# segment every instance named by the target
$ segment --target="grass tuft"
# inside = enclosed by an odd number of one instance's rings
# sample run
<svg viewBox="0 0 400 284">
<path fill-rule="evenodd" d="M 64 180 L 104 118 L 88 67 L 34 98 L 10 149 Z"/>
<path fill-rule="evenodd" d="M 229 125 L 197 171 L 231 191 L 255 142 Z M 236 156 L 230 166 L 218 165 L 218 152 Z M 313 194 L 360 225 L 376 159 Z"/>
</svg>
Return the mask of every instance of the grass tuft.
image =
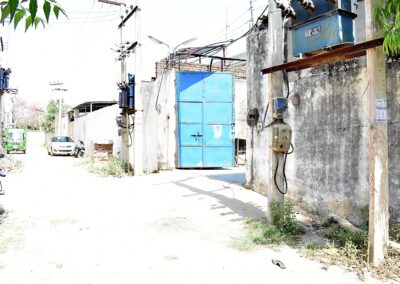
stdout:
<svg viewBox="0 0 400 284">
<path fill-rule="evenodd" d="M 284 204 L 273 204 L 271 207 L 271 212 L 274 221 L 273 224 L 269 224 L 265 218 L 261 219 L 246 219 L 245 224 L 247 231 L 246 235 L 242 238 L 236 240 L 235 247 L 240 250 L 249 250 L 258 245 L 268 245 L 275 246 L 283 244 L 292 244 L 297 240 L 298 231 L 293 204 L 287 202 Z"/>
<path fill-rule="evenodd" d="M 134 174 L 132 166 L 129 163 L 125 161 L 121 161 L 113 156 L 109 158 L 109 159 L 105 164 L 99 165 L 92 165 L 90 169 L 93 172 L 105 177 L 107 176 L 116 177 L 122 177 L 132 175 Z"/>
</svg>

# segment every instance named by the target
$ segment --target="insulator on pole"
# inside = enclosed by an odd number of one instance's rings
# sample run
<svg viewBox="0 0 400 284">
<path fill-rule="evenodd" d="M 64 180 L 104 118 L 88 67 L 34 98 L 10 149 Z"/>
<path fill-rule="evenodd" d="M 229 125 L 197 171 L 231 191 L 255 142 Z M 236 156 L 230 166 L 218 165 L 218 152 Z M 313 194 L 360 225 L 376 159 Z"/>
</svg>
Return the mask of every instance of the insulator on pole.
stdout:
<svg viewBox="0 0 400 284">
<path fill-rule="evenodd" d="M 298 1 L 303 8 L 307 10 L 313 11 L 315 10 L 315 6 L 312 0 L 298 0 Z M 337 0 L 332 0 L 334 1 L 335 1 Z M 330 1 L 331 1 L 331 0 L 327 0 Z"/>
<path fill-rule="evenodd" d="M 277 4 L 277 8 L 281 9 L 282 11 L 283 16 L 292 18 L 293 19 L 297 18 L 296 17 L 296 13 L 289 3 L 287 2 L 289 1 L 281 0 L 275 0 L 276 4 Z"/>
</svg>

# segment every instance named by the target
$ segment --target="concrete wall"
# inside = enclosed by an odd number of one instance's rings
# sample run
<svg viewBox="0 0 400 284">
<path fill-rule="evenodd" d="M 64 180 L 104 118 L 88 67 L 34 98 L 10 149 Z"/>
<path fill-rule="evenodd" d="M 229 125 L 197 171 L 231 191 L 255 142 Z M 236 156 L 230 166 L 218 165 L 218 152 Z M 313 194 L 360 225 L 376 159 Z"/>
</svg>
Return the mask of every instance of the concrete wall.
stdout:
<svg viewBox="0 0 400 284">
<path fill-rule="evenodd" d="M 99 141 L 108 140 L 112 140 L 114 145 L 113 150 L 113 154 L 118 157 L 120 157 L 121 147 L 121 138 L 118 134 L 118 128 L 115 119 L 118 114 L 119 116 L 119 109 L 117 104 L 112 106 L 106 107 L 75 119 L 73 123 L 73 133 L 70 134 L 74 140 L 81 140 L 85 143 L 88 155 L 91 156 L 91 146 L 92 142 Z"/>
<path fill-rule="evenodd" d="M 247 127 L 246 129 L 247 109 L 247 84 L 246 80 L 240 79 L 235 79 L 235 138 L 246 139 L 246 135 Z"/>
<path fill-rule="evenodd" d="M 144 122 L 143 133 L 144 141 L 143 146 L 144 168 L 144 172 L 147 173 L 175 168 L 175 155 L 177 151 L 176 144 L 176 125 L 177 121 L 175 108 L 176 104 L 175 75 L 176 70 L 166 71 L 158 77 L 156 81 L 150 83 L 144 84 L 142 91 L 144 114 Z"/>
<path fill-rule="evenodd" d="M 248 38 L 247 46 L 248 54 L 247 64 L 248 68 L 247 75 L 247 110 L 257 108 L 261 117 L 258 121 L 263 122 L 268 102 L 266 77 L 261 74 L 260 70 L 266 67 L 265 57 L 267 59 L 267 30 L 257 33 L 252 33 Z M 265 195 L 268 188 L 268 139 L 269 133 L 266 131 L 257 131 L 255 127 L 251 128 L 247 126 L 247 132 L 246 155 L 247 156 L 246 173 L 247 186 L 260 193 Z"/>
<path fill-rule="evenodd" d="M 47 146 L 51 141 L 52 137 L 56 134 L 53 132 L 45 132 L 44 141 L 44 142 L 46 146 L 47 148 Z"/>
<path fill-rule="evenodd" d="M 299 105 L 290 104 L 285 120 L 293 128 L 293 142 L 295 149 L 294 153 L 288 157 L 286 173 L 289 186 L 288 198 L 295 201 L 310 211 L 325 216 L 330 213 L 335 213 L 345 217 L 356 224 L 365 223 L 368 212 L 369 198 L 369 130 L 367 117 L 368 109 L 366 96 L 367 80 L 365 57 L 289 74 L 291 97 L 299 97 Z M 400 104 L 400 63 L 392 62 L 387 65 L 387 86 L 389 121 L 389 182 L 391 218 L 400 220 L 400 162 L 400 143 L 398 138 L 400 133 L 400 115 L 398 111 Z M 268 64 L 265 60 L 268 49 L 266 31 L 250 34 L 248 41 L 248 109 L 259 108 L 261 123 L 265 111 L 267 94 L 266 89 L 265 76 L 261 76 L 260 70 Z M 248 127 L 247 154 L 248 160 L 246 176 L 248 187 L 265 194 L 268 184 L 267 152 L 268 146 L 269 129 L 261 131 Z"/>
<path fill-rule="evenodd" d="M 389 143 L 388 147 L 389 155 L 389 197 L 391 209 L 391 217 L 400 221 L 400 143 L 400 111 L 399 113 L 400 105 L 400 61 L 396 62 L 392 62 L 387 65 L 387 82 L 388 114 L 389 118 L 388 133 Z"/>
<path fill-rule="evenodd" d="M 290 105 L 287 120 L 293 130 L 293 143 L 296 151 L 288 158 L 288 165 L 287 172 L 289 179 L 290 192 L 289 196 L 304 206 L 324 216 L 332 212 L 346 217 L 356 223 L 360 223 L 365 219 L 369 202 L 369 182 L 368 178 L 369 166 L 369 125 L 366 114 L 368 110 L 367 101 L 363 95 L 367 87 L 365 62 L 361 60 L 354 60 L 344 63 L 340 63 L 293 74 L 293 92 L 299 96 L 301 103 L 297 106 Z"/>
</svg>

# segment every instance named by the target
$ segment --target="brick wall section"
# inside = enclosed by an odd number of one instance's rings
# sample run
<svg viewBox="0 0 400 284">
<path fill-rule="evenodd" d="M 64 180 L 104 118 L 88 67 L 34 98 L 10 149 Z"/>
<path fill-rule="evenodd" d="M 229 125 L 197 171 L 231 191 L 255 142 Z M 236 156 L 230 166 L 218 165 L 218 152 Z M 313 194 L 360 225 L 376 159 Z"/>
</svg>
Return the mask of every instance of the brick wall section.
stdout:
<svg viewBox="0 0 400 284">
<path fill-rule="evenodd" d="M 108 161 L 111 156 L 112 156 L 113 152 L 113 144 L 111 143 L 107 144 L 93 143 L 93 156 L 92 158 L 94 162 Z"/>
<path fill-rule="evenodd" d="M 170 68 L 174 68 L 181 71 L 189 71 L 210 72 L 210 65 L 190 63 L 181 62 L 179 67 L 178 62 L 171 62 Z M 246 73 L 247 73 L 246 65 L 242 67 L 224 67 L 224 72 L 232 72 L 236 79 L 247 79 Z M 156 77 L 160 76 L 166 67 L 166 61 L 164 60 L 156 63 Z M 221 66 L 220 62 L 215 62 L 212 67 L 211 72 L 221 72 Z"/>
</svg>

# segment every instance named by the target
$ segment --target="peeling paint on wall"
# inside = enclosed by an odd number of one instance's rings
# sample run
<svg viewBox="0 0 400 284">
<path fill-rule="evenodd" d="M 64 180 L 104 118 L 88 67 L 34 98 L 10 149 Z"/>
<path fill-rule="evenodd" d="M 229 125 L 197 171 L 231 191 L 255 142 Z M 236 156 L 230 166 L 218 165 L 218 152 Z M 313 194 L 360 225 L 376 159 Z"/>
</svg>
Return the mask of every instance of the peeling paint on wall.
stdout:
<svg viewBox="0 0 400 284">
<path fill-rule="evenodd" d="M 222 125 L 213 125 L 213 136 L 215 139 L 219 139 L 221 138 L 223 133 L 222 130 Z"/>
</svg>

